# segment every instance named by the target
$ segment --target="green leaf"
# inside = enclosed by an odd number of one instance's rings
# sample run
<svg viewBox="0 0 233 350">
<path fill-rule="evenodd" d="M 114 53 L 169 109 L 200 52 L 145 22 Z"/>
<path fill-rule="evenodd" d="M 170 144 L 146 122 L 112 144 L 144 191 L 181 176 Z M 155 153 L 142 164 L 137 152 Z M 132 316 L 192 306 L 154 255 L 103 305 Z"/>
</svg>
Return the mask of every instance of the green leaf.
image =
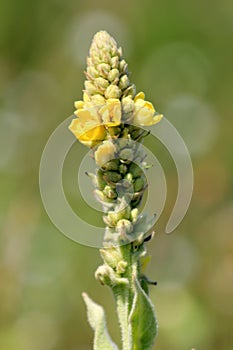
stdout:
<svg viewBox="0 0 233 350">
<path fill-rule="evenodd" d="M 129 320 L 131 324 L 132 328 L 133 344 L 133 350 L 151 350 L 157 333 L 157 323 L 154 308 L 149 298 L 145 292 L 141 287 L 137 279 L 135 279 L 134 283 L 135 293 L 131 311 L 129 316 Z"/>
<path fill-rule="evenodd" d="M 114 342 L 111 339 L 108 333 L 106 322 L 104 309 L 99 305 L 92 301 L 89 296 L 85 293 L 82 294 L 84 300 L 87 307 L 87 312 L 88 320 L 95 333 L 94 338 L 94 350 L 118 350 L 118 348 Z"/>
</svg>

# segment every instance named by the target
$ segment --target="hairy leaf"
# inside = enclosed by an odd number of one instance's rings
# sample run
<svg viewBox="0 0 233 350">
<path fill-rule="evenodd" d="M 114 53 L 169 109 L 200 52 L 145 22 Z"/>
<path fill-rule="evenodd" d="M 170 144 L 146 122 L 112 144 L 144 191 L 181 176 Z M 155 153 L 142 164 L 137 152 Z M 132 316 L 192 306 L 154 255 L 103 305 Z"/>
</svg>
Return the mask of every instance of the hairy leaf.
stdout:
<svg viewBox="0 0 233 350">
<path fill-rule="evenodd" d="M 87 312 L 88 320 L 95 333 L 94 338 L 94 350 L 118 350 L 118 348 L 114 342 L 111 339 L 108 333 L 106 322 L 104 309 L 99 305 L 92 301 L 86 293 L 82 293 L 84 294 L 82 295 L 87 307 Z"/>
<path fill-rule="evenodd" d="M 135 293 L 131 311 L 129 316 L 129 320 L 131 324 L 132 328 L 133 342 L 133 350 L 151 350 L 154 342 L 155 337 L 157 333 L 157 325 L 156 318 L 153 306 L 149 298 L 141 287 L 137 279 L 135 279 L 134 283 Z"/>
</svg>

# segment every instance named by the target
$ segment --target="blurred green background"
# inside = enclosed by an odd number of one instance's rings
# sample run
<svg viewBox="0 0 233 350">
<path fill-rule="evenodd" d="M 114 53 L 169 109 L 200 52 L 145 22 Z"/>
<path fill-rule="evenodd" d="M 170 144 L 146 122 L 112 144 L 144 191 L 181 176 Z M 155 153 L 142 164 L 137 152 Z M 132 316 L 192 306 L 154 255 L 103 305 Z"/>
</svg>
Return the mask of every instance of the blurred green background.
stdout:
<svg viewBox="0 0 233 350">
<path fill-rule="evenodd" d="M 165 209 L 156 227 L 156 236 L 148 248 L 153 259 L 148 269 L 149 277 L 158 280 L 158 286 L 151 290 L 151 297 L 155 305 L 159 322 L 159 333 L 155 348 L 161 350 L 233 350 L 233 258 L 231 177 L 232 169 L 232 122 L 233 2 L 229 0 L 216 1 L 198 0 L 194 1 L 176 0 L 113 1 L 35 0 L 0 0 L 0 179 L 1 198 L 0 231 L 0 350 L 91 350 L 93 334 L 87 323 L 81 292 L 85 291 L 106 309 L 110 331 L 114 340 L 119 341 L 119 334 L 112 295 L 108 287 L 102 287 L 94 280 L 94 271 L 101 262 L 97 249 L 83 246 L 69 240 L 53 226 L 42 205 L 38 186 L 38 172 L 41 155 L 47 140 L 55 128 L 73 112 L 73 101 L 81 98 L 84 79 L 85 60 L 92 35 L 100 29 L 107 29 L 122 47 L 132 73 L 131 80 L 136 83 L 137 89 L 145 91 L 149 100 L 175 125 L 186 142 L 193 160 L 195 184 L 191 206 L 181 225 L 169 236 L 163 232 L 175 201 L 177 190 L 177 177 L 174 163 L 162 145 L 152 139 L 147 142 L 160 161 L 167 177 L 168 191 Z M 77 158 L 67 163 L 66 191 L 73 201 L 76 210 L 81 216 L 85 214 L 80 198 L 71 198 L 76 185 L 74 174 L 80 162 L 83 149 L 77 142 L 74 147 Z"/>
</svg>

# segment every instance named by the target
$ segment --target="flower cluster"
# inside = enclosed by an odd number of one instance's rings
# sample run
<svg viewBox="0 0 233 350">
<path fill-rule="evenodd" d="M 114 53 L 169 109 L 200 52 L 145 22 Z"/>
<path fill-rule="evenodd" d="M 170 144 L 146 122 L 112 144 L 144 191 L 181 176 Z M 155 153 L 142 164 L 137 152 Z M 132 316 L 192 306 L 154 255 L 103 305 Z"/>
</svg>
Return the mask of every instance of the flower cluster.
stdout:
<svg viewBox="0 0 233 350">
<path fill-rule="evenodd" d="M 145 95 L 141 92 L 136 95 L 136 90 L 135 85 L 130 83 L 127 64 L 123 58 L 121 48 L 118 48 L 114 39 L 105 31 L 101 31 L 95 35 L 90 49 L 90 55 L 87 59 L 87 66 L 85 88 L 83 95 L 83 100 L 75 102 L 76 111 L 73 113 L 78 117 L 70 124 L 70 129 L 79 140 L 87 146 L 92 147 L 106 139 L 111 138 L 113 131 L 115 136 L 121 136 L 113 128 L 122 124 L 129 124 L 137 126 L 149 126 L 155 124 L 161 120 L 162 115 L 157 114 L 152 104 L 145 100 Z"/>
</svg>

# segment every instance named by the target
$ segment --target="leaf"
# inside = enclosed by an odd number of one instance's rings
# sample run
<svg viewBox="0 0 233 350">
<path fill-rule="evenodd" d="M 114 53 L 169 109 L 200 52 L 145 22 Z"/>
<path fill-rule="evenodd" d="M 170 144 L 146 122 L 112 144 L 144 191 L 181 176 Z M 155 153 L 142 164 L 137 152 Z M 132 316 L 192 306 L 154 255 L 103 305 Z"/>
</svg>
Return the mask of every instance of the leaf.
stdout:
<svg viewBox="0 0 233 350">
<path fill-rule="evenodd" d="M 129 321 L 132 327 L 133 345 L 133 350 L 149 350 L 152 348 L 157 332 L 157 323 L 154 308 L 149 298 L 141 287 L 139 282 L 136 278 L 134 282 L 135 293 L 131 311 L 129 317 Z"/>
<path fill-rule="evenodd" d="M 85 293 L 82 294 L 84 300 L 87 307 L 87 312 L 88 320 L 91 326 L 95 333 L 94 338 L 94 350 L 118 350 L 118 348 L 114 342 L 111 339 L 108 333 L 106 322 L 104 309 L 99 305 L 92 301 L 89 296 Z"/>
</svg>

